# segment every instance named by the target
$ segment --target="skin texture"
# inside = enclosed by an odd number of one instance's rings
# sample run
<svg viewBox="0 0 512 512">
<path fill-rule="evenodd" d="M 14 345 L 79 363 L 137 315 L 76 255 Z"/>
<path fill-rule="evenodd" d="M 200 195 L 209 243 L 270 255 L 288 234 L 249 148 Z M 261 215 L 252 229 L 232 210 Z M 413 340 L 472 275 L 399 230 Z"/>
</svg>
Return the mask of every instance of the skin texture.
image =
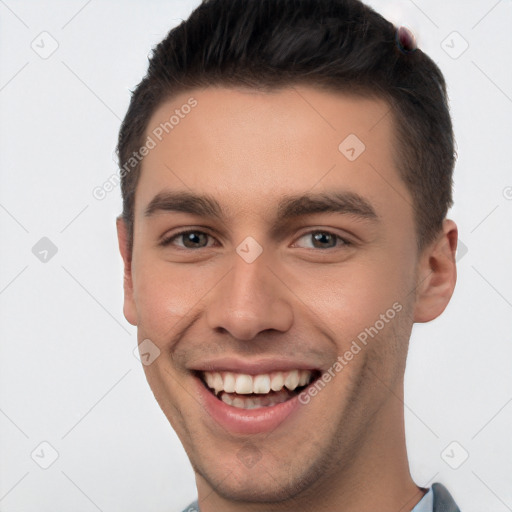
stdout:
<svg viewBox="0 0 512 512">
<path fill-rule="evenodd" d="M 189 91 L 160 106 L 149 123 L 147 135 L 192 96 L 198 104 L 145 158 L 136 194 L 133 255 L 126 250 L 126 226 L 120 217 L 117 221 L 119 245 L 125 268 L 124 317 L 138 328 L 138 341 L 148 338 L 161 350 L 160 356 L 143 370 L 158 402 L 180 439 L 195 469 L 201 512 L 315 510 L 354 512 L 410 511 L 426 492 L 411 480 L 407 458 L 404 429 L 403 381 L 408 345 L 413 322 L 428 322 L 442 313 L 451 297 L 456 281 L 455 254 L 458 228 L 446 219 L 437 239 L 418 254 L 411 196 L 393 163 L 393 123 L 386 102 L 357 98 L 299 85 L 271 93 L 242 89 L 212 88 Z M 251 360 L 276 356 L 307 362 L 326 372 L 363 330 L 371 326 L 397 302 L 403 307 L 368 343 L 292 420 L 265 434 L 231 435 L 209 418 L 196 395 L 190 367 L 222 355 Z M 288 195 L 334 191 L 356 192 L 371 204 L 378 217 L 374 220 L 343 213 L 319 213 L 291 220 L 276 239 L 270 234 L 279 200 Z M 165 189 L 212 195 L 227 214 L 223 222 L 186 213 L 160 212 L 146 218 L 143 211 L 156 194 Z M 349 134 L 356 134 L 367 148 L 355 161 L 349 161 L 337 148 Z M 250 265 L 236 253 L 237 246 L 250 235 L 264 250 Z M 182 236 L 166 247 L 158 246 L 159 239 L 184 229 L 204 232 L 188 249 Z M 246 466 L 237 455 L 247 442 L 261 457 L 254 467 Z M 317 243 L 311 232 L 330 232 L 352 242 L 349 246 L 333 236 Z"/>
</svg>

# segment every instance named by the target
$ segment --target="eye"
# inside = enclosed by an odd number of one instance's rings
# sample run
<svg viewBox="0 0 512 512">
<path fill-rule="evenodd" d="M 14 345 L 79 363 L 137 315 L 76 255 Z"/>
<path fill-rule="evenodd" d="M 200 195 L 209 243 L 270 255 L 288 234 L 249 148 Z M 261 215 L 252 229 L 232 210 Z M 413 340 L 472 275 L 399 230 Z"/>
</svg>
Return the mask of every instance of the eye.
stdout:
<svg viewBox="0 0 512 512">
<path fill-rule="evenodd" d="M 171 236 L 167 237 L 161 241 L 159 245 L 163 246 L 167 246 L 172 244 L 175 240 L 180 239 L 184 242 L 182 246 L 178 245 L 178 247 L 181 247 L 185 249 L 199 249 L 207 247 L 207 245 L 203 245 L 203 242 L 207 241 L 210 236 L 209 234 L 202 231 L 196 230 L 188 230 L 173 234 Z"/>
<path fill-rule="evenodd" d="M 213 238 L 206 232 L 198 230 L 186 230 L 170 235 L 162 240 L 159 245 L 164 246 L 175 245 L 183 249 L 202 249 L 208 247 L 208 237 Z M 298 240 L 309 237 L 313 244 L 306 248 L 318 249 L 332 249 L 351 246 L 351 242 L 336 234 L 325 230 L 315 230 L 302 235 Z M 183 244 L 173 244 L 177 240 L 181 240 Z"/>
<path fill-rule="evenodd" d="M 351 244 L 349 241 L 343 238 L 336 234 L 332 233 L 328 231 L 320 230 L 314 230 L 316 231 L 311 231 L 302 235 L 299 239 L 305 238 L 309 237 L 312 242 L 312 246 L 307 248 L 320 249 L 333 249 L 337 247 L 350 246 Z M 337 243 L 339 241 L 342 243 Z"/>
</svg>

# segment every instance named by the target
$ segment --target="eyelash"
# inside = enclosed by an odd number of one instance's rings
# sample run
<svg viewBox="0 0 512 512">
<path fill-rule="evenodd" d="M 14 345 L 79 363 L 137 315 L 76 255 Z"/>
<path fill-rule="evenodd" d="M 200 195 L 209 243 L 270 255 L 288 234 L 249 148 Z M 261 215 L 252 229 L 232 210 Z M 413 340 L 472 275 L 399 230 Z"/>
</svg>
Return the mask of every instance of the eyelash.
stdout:
<svg viewBox="0 0 512 512">
<path fill-rule="evenodd" d="M 303 233 L 299 238 L 316 233 L 321 233 L 331 235 L 343 243 L 339 246 L 331 247 L 324 249 L 317 249 L 324 251 L 339 249 L 343 247 L 347 247 L 353 245 L 350 241 L 340 236 L 335 233 L 325 230 L 320 229 L 316 229 L 308 232 Z M 208 233 L 204 231 L 191 229 L 175 233 L 163 239 L 159 244 L 159 245 L 164 247 L 170 245 L 172 241 L 173 241 L 181 236 L 191 233 L 199 233 L 204 234 L 212 238 L 215 238 Z M 191 251 L 208 248 L 209 247 L 201 247 L 197 249 L 183 248 L 180 247 L 181 250 Z"/>
</svg>

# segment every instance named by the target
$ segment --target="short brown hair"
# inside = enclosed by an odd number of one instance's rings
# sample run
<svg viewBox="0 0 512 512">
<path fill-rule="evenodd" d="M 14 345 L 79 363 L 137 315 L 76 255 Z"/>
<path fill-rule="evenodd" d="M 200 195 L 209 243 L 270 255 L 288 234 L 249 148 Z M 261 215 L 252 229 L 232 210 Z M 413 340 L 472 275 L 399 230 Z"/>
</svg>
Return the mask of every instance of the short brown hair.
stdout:
<svg viewBox="0 0 512 512">
<path fill-rule="evenodd" d="M 154 48 L 146 75 L 133 92 L 128 110 L 120 128 L 117 150 L 120 168 L 126 170 L 126 163 L 143 144 L 150 117 L 162 103 L 187 90 L 213 85 L 228 86 L 245 86 L 265 91 L 301 84 L 309 85 L 349 94 L 384 99 L 390 107 L 395 127 L 395 161 L 400 174 L 412 196 L 417 234 L 418 249 L 422 249 L 435 238 L 452 203 L 452 176 L 456 155 L 445 80 L 438 66 L 395 26 L 359 0 L 204 0 L 187 19 L 171 30 L 163 41 Z M 133 243 L 134 199 L 142 162 L 137 162 L 130 171 L 121 174 L 123 205 L 122 216 L 128 227 L 128 245 L 131 254 Z"/>
</svg>

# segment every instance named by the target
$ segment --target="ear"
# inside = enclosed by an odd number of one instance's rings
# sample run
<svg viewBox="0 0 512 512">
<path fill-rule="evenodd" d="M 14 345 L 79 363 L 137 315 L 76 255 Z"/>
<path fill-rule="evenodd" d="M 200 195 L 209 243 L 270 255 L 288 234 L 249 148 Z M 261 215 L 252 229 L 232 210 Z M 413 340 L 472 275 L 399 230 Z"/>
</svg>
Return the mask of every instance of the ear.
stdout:
<svg viewBox="0 0 512 512">
<path fill-rule="evenodd" d="M 133 286 L 131 266 L 131 262 L 132 256 L 129 250 L 128 243 L 128 228 L 122 216 L 118 216 L 116 220 L 116 224 L 119 248 L 124 264 L 124 301 L 123 312 L 126 319 L 129 323 L 135 326 L 137 325 L 137 315 L 135 303 L 133 295 Z"/>
<path fill-rule="evenodd" d="M 414 311 L 414 322 L 428 322 L 438 317 L 445 309 L 454 291 L 456 280 L 456 252 L 458 236 L 457 226 L 452 220 L 444 219 L 442 231 L 436 240 L 423 250 L 418 265 L 418 279 L 416 291 L 416 301 Z"/>
</svg>

